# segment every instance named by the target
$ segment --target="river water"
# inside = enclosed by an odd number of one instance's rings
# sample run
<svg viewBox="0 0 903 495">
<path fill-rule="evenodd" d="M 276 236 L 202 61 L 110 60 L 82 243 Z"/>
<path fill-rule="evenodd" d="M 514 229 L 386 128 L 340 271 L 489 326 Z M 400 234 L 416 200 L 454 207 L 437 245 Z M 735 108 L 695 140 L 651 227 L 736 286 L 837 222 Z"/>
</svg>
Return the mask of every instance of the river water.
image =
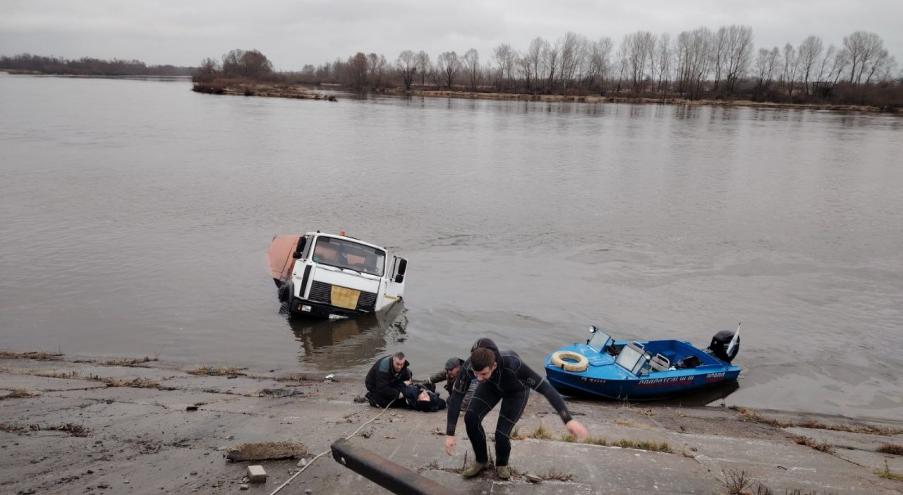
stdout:
<svg viewBox="0 0 903 495">
<path fill-rule="evenodd" d="M 240 365 L 262 370 L 363 371 L 376 356 L 403 349 L 420 377 L 439 368 L 450 355 L 464 356 L 475 338 L 487 335 L 541 369 L 543 355 L 559 345 L 583 339 L 591 322 L 622 338 L 682 338 L 704 346 L 715 332 L 743 322 L 740 388 L 726 399 L 729 404 L 866 417 L 903 418 L 903 120 L 891 116 L 774 109 L 381 98 L 358 100 L 342 97 L 338 103 L 194 94 L 186 82 L 54 78 L 0 75 L 0 349 L 59 351 L 74 355 L 158 357 L 191 365 Z M 338 322 L 295 322 L 281 313 L 263 255 L 273 234 L 318 230 L 347 233 L 391 248 L 409 259 L 405 309 L 390 316 Z"/>
</svg>

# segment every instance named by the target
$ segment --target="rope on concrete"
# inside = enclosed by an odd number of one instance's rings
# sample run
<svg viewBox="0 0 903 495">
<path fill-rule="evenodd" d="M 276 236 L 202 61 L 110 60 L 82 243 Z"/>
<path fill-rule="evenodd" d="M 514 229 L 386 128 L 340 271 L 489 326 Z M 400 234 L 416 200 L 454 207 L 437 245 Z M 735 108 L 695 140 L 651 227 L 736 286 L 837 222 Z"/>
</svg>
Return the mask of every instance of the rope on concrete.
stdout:
<svg viewBox="0 0 903 495">
<path fill-rule="evenodd" d="M 269 494 L 271 495 L 275 495 L 294 480 L 299 475 L 321 457 L 331 452 L 331 448 L 322 452 L 317 455 L 309 462 L 302 467 L 299 471 L 294 474 L 278 487 Z M 392 405 L 398 399 L 393 399 L 380 413 L 361 425 L 354 431 L 343 439 L 348 440 L 358 433 L 366 426 L 382 416 Z"/>
</svg>

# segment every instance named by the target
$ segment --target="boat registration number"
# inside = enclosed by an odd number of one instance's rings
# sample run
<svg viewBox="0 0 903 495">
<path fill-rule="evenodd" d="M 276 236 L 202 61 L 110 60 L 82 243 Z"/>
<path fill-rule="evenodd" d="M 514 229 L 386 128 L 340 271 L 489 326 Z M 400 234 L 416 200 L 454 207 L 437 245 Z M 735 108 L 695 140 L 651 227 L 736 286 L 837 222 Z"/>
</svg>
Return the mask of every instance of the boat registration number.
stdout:
<svg viewBox="0 0 903 495">
<path fill-rule="evenodd" d="M 360 291 L 334 285 L 331 288 L 331 304 L 334 306 L 345 309 L 353 310 L 357 307 Z"/>
</svg>

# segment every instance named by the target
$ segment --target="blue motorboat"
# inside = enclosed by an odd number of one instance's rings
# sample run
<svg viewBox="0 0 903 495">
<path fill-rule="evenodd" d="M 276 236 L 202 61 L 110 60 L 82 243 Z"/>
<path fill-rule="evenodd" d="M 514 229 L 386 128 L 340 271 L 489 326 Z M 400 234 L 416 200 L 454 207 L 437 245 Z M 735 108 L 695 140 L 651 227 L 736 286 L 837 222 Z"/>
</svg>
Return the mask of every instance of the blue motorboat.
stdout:
<svg viewBox="0 0 903 495">
<path fill-rule="evenodd" d="M 563 394 L 574 396 L 592 396 L 622 400 L 639 400 L 662 399 L 716 385 L 736 382 L 742 368 L 731 364 L 739 349 L 739 326 L 735 332 L 728 330 L 717 332 L 707 350 L 702 350 L 685 341 L 675 340 L 628 341 L 614 339 L 593 325 L 586 343 L 564 346 L 545 357 L 546 376 L 552 385 Z"/>
</svg>

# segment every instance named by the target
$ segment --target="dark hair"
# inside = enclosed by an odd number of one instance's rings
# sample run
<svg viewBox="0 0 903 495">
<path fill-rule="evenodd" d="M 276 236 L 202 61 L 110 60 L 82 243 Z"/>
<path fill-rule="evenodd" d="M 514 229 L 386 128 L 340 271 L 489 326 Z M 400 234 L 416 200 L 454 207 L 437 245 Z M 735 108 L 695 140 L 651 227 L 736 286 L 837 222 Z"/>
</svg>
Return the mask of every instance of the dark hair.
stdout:
<svg viewBox="0 0 903 495">
<path fill-rule="evenodd" d="M 478 372 L 492 366 L 496 361 L 495 353 L 490 349 L 480 347 L 476 347 L 472 352 L 470 357 L 471 367 L 474 371 Z"/>
<path fill-rule="evenodd" d="M 403 352 L 399 351 L 400 352 L 396 352 L 393 356 L 394 358 L 403 359 L 405 358 L 405 354 Z"/>
</svg>

